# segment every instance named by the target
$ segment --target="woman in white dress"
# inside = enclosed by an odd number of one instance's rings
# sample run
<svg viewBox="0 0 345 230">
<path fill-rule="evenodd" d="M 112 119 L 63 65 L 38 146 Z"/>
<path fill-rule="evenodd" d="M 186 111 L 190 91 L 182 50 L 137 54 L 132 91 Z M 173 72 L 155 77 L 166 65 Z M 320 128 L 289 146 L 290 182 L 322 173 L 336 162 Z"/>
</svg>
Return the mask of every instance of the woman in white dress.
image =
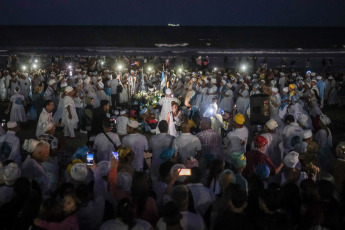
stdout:
<svg viewBox="0 0 345 230">
<path fill-rule="evenodd" d="M 219 104 L 219 107 L 225 111 L 231 114 L 233 110 L 234 104 L 233 95 L 233 91 L 231 89 L 232 86 L 231 83 L 227 83 L 225 92 L 221 92 L 222 96 L 222 98 Z"/>
<path fill-rule="evenodd" d="M 317 132 L 313 137 L 314 141 L 317 142 L 319 149 L 318 156 L 319 154 L 319 161 L 321 165 L 321 168 L 324 169 L 327 167 L 329 162 L 334 158 L 331 149 L 333 146 L 332 134 L 328 126 L 331 122 L 330 118 L 323 114 L 320 116 L 318 124 L 320 128 Z"/>
<path fill-rule="evenodd" d="M 172 104 L 171 105 L 172 111 L 168 113 L 166 117 L 166 121 L 168 122 L 169 126 L 169 134 L 175 137 L 176 137 L 179 135 L 179 131 L 176 130 L 176 126 L 174 125 L 180 126 L 181 124 L 181 116 L 182 112 L 178 110 L 178 103 L 174 101 L 170 103 Z"/>
<path fill-rule="evenodd" d="M 92 78 L 88 77 L 84 80 L 84 92 L 86 93 L 87 97 L 95 99 L 94 100 L 94 108 L 99 107 L 100 103 L 100 100 L 98 98 L 96 94 L 96 90 L 95 89 L 91 84 L 91 79 Z"/>
<path fill-rule="evenodd" d="M 118 82 L 122 85 L 122 89 L 123 89 L 121 93 L 120 94 L 119 98 L 120 104 L 127 103 L 129 99 L 128 88 L 128 76 L 126 73 L 123 77 L 122 81 Z"/>
<path fill-rule="evenodd" d="M 105 94 L 104 87 L 104 83 L 102 82 L 102 78 L 100 75 L 98 78 L 98 82 L 96 84 L 96 90 L 97 88 L 96 94 L 98 98 L 101 102 L 101 100 L 106 100 L 110 101 L 109 97 Z M 96 106 L 95 107 L 96 109 Z"/>
<path fill-rule="evenodd" d="M 195 105 L 198 108 L 200 108 L 201 105 L 206 96 L 206 95 L 208 88 L 207 89 L 206 84 L 209 82 L 206 80 L 202 80 L 204 81 L 200 81 L 200 87 L 199 85 L 197 89 L 198 93 L 198 94 L 196 98 Z"/>
<path fill-rule="evenodd" d="M 62 116 L 64 108 L 64 103 L 65 91 L 64 93 L 66 86 L 67 88 L 67 84 L 66 82 L 62 82 L 61 85 L 60 94 L 59 98 L 60 96 L 58 107 L 53 117 L 54 123 L 56 124 L 60 122 L 60 119 L 62 119 Z"/>
<path fill-rule="evenodd" d="M 76 128 L 79 120 L 77 114 L 75 104 L 72 98 L 74 94 L 74 91 L 72 87 L 68 86 L 67 86 L 65 90 L 66 95 L 64 99 L 64 107 L 62 119 L 62 125 L 64 128 L 64 136 L 67 137 L 75 138 L 74 128 L 75 130 Z"/>
<path fill-rule="evenodd" d="M 210 83 L 210 86 L 207 91 L 206 97 L 201 104 L 201 108 L 200 110 L 201 114 L 204 114 L 205 112 L 212 103 L 214 97 L 217 97 L 217 86 L 215 85 L 217 82 L 217 80 L 213 78 L 209 83 Z"/>
<path fill-rule="evenodd" d="M 22 94 L 18 93 L 20 92 L 19 86 L 14 89 L 14 95 L 11 96 L 9 106 L 8 104 L 8 108 L 6 111 L 7 114 L 10 110 L 11 111 L 10 116 L 10 121 L 22 122 L 26 122 L 27 120 L 24 107 L 25 102 L 25 98 Z"/>
<path fill-rule="evenodd" d="M 249 88 L 247 84 L 246 83 L 242 83 L 241 88 L 238 94 L 238 97 L 236 103 L 237 109 L 237 113 L 245 114 L 250 104 L 249 93 Z"/>
</svg>

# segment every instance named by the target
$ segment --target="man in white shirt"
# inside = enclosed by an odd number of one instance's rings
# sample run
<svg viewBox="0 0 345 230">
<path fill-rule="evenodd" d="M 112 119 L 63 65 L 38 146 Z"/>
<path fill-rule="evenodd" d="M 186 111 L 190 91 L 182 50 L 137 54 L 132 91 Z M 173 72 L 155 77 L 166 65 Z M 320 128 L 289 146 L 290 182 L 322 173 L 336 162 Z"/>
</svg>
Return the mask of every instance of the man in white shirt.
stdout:
<svg viewBox="0 0 345 230">
<path fill-rule="evenodd" d="M 40 141 L 37 145 L 31 157 L 29 154 L 25 160 L 22 167 L 22 176 L 25 177 L 29 178 L 36 181 L 40 187 L 42 192 L 43 198 L 45 199 L 50 197 L 50 193 L 48 185 L 49 185 L 49 178 L 47 173 L 45 169 L 43 168 L 42 163 L 46 162 L 49 156 L 50 149 L 50 145 L 46 142 L 44 141 Z"/>
<path fill-rule="evenodd" d="M 191 174 L 192 174 L 189 179 L 189 183 L 186 185 L 190 190 L 192 194 L 196 211 L 203 217 L 205 213 L 209 207 L 216 199 L 216 198 L 212 191 L 201 183 L 202 177 L 202 173 L 200 169 L 201 168 L 195 167 L 191 169 Z"/>
<path fill-rule="evenodd" d="M 175 153 L 177 153 L 179 157 L 180 162 L 185 163 L 186 159 L 192 157 L 196 158 L 200 156 L 201 156 L 201 152 L 202 148 L 201 147 L 201 143 L 198 137 L 195 136 L 190 133 L 190 126 L 188 122 L 183 122 L 181 125 L 181 129 L 182 133 L 181 135 L 175 138 L 173 146 Z"/>
<path fill-rule="evenodd" d="M 13 160 L 20 168 L 22 161 L 21 163 L 20 145 L 20 141 L 19 139 L 16 135 L 16 133 L 19 129 L 16 122 L 9 121 L 8 123 L 7 121 L 7 126 L 8 132 L 4 135 L 0 136 L 0 161 L 2 162 L 6 160 Z"/>
<path fill-rule="evenodd" d="M 136 121 L 130 120 L 127 125 L 127 131 L 128 135 L 123 138 L 122 145 L 123 148 L 127 147 L 131 149 L 135 156 L 134 162 L 133 160 L 132 165 L 136 171 L 141 172 L 143 171 L 144 167 L 144 152 L 148 151 L 148 142 L 145 136 L 141 134 L 138 133 L 137 129 L 139 125 L 140 124 Z"/>
<path fill-rule="evenodd" d="M 153 156 L 152 157 L 151 174 L 152 178 L 158 178 L 159 174 L 158 172 L 160 163 L 161 163 L 160 156 L 161 153 L 172 146 L 175 137 L 168 134 L 167 135 L 168 129 L 168 124 L 166 120 L 159 121 L 158 128 L 160 132 L 160 133 L 155 135 L 150 138 L 149 143 L 149 149 Z"/>
<path fill-rule="evenodd" d="M 225 159 L 229 164 L 231 161 L 231 154 L 234 152 L 246 152 L 246 148 L 248 139 L 248 131 L 247 127 L 244 126 L 245 118 L 242 114 L 239 113 L 235 115 L 233 124 L 234 130 L 228 133 L 227 135 L 223 140 L 227 150 L 225 154 Z"/>
<path fill-rule="evenodd" d="M 295 145 L 303 141 L 303 128 L 299 126 L 299 124 L 295 122 L 295 119 L 293 115 L 289 114 L 285 117 L 285 119 L 286 127 L 284 128 L 282 136 L 284 149 L 284 153 L 287 153 L 294 149 Z"/>
<path fill-rule="evenodd" d="M 120 116 L 116 118 L 116 125 L 117 133 L 119 136 L 123 136 L 127 135 L 127 125 L 129 121 L 129 119 L 126 111 L 124 110 L 120 112 Z"/>
<path fill-rule="evenodd" d="M 171 198 L 177 206 L 182 216 L 180 220 L 180 225 L 182 229 L 195 230 L 202 230 L 206 229 L 206 227 L 204 223 L 204 221 L 200 214 L 196 214 L 188 211 L 189 197 L 189 190 L 187 186 L 183 185 L 179 185 L 175 187 L 174 187 L 171 194 Z M 166 224 L 163 220 L 163 218 L 161 218 L 158 222 L 156 226 L 156 230 L 166 230 L 167 228 Z"/>
<path fill-rule="evenodd" d="M 103 127 L 104 133 L 100 133 L 96 136 L 95 141 L 93 147 L 96 151 L 96 156 L 97 162 L 106 161 L 110 161 L 110 157 L 113 151 L 115 151 L 121 146 L 121 142 L 118 135 L 115 133 L 111 132 L 111 124 L 109 120 L 109 119 L 103 121 Z M 116 149 L 115 147 L 116 144 Z"/>
<path fill-rule="evenodd" d="M 118 77 L 111 80 L 110 82 L 111 92 L 111 96 L 112 108 L 114 109 L 119 102 L 119 95 L 117 91 L 117 90 L 118 85 L 120 85 L 119 75 Z"/>
<path fill-rule="evenodd" d="M 44 124 L 53 123 L 54 125 L 54 121 L 52 117 L 52 112 L 54 109 L 54 102 L 50 100 L 48 100 L 45 102 L 45 106 L 42 111 L 39 117 L 39 118 L 36 131 L 36 137 L 38 137 L 45 133 L 43 126 Z"/>
</svg>

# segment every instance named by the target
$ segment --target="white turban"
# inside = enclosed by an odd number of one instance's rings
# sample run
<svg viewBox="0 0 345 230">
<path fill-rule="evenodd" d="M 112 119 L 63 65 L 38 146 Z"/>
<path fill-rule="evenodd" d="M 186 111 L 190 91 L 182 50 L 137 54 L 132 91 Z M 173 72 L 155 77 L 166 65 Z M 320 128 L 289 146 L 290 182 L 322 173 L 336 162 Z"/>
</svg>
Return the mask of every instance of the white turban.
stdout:
<svg viewBox="0 0 345 230">
<path fill-rule="evenodd" d="M 278 123 L 273 119 L 270 119 L 270 120 L 266 122 L 266 126 L 269 128 L 267 129 L 274 130 L 278 127 Z"/>
<path fill-rule="evenodd" d="M 331 122 L 330 118 L 327 116 L 323 114 L 321 115 L 320 116 L 320 120 L 324 125 L 328 126 Z"/>
<path fill-rule="evenodd" d="M 284 157 L 283 162 L 286 167 L 291 168 L 295 168 L 295 167 L 299 161 L 299 153 L 295 152 L 296 151 L 292 151 L 290 152 Z"/>
<path fill-rule="evenodd" d="M 298 121 L 301 125 L 306 126 L 308 121 L 308 116 L 304 114 L 300 114 L 298 118 Z"/>
<path fill-rule="evenodd" d="M 71 174 L 72 179 L 78 182 L 81 182 L 85 180 L 87 176 L 88 172 L 87 167 L 85 163 L 77 163 L 73 165 L 70 171 L 70 176 Z"/>
<path fill-rule="evenodd" d="M 309 130 L 304 130 L 303 135 L 303 139 L 307 139 L 311 137 L 312 137 L 312 131 L 308 129 Z"/>
</svg>

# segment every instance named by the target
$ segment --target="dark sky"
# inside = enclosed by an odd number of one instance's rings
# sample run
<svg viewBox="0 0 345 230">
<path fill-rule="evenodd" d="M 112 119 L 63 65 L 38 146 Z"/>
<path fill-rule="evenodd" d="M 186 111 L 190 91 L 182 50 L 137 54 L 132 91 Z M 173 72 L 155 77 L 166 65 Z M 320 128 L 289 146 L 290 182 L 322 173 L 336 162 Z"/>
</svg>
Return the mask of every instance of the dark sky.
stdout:
<svg viewBox="0 0 345 230">
<path fill-rule="evenodd" d="M 184 25 L 201 26 L 205 25 L 214 26 L 345 26 L 345 0 L 0 0 L 0 24 L 3 25 L 166 25 L 169 23 Z"/>
</svg>

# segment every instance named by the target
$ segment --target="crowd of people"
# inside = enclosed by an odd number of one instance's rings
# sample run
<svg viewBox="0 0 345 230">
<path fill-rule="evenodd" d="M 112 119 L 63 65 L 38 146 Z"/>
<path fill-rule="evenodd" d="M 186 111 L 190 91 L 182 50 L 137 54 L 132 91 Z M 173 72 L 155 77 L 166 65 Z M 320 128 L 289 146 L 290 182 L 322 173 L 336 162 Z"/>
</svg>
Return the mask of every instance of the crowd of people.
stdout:
<svg viewBox="0 0 345 230">
<path fill-rule="evenodd" d="M 18 63 L 9 63 L 6 70 L 0 72 L 0 99 L 7 104 L 7 120 L 3 119 L 0 129 L 0 229 L 79 229 L 83 230 L 132 229 L 196 229 L 345 229 L 345 142 L 334 143 L 329 126 L 332 120 L 323 112 L 330 107 L 343 107 L 345 103 L 345 74 L 338 73 L 267 69 L 267 65 L 239 70 L 228 68 L 210 69 L 209 58 L 197 58 L 192 63 L 176 66 L 174 60 L 154 58 L 118 57 L 109 64 L 110 60 L 93 57 L 78 57 L 74 58 L 52 57 L 44 69 L 20 69 Z M 258 116 L 251 106 L 253 96 L 268 98 L 268 104 L 264 104 L 261 109 L 268 111 L 261 122 L 255 123 L 252 116 Z M 36 138 L 20 140 L 16 134 L 28 122 L 35 122 L 37 129 L 32 131 Z M 83 139 L 87 142 L 75 151 L 63 148 L 63 142 Z M 57 138 L 56 130 L 63 130 L 63 138 Z"/>
</svg>

